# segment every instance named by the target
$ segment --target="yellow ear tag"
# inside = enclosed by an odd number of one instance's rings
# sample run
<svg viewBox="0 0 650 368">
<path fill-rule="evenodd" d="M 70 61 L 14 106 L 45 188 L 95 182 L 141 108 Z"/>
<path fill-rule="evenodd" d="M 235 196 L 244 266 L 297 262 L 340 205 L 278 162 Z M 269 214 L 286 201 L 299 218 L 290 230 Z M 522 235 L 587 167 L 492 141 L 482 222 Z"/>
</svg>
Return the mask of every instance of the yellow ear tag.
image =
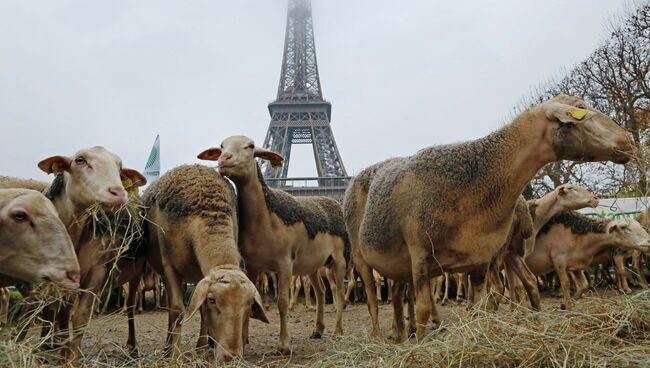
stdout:
<svg viewBox="0 0 650 368">
<path fill-rule="evenodd" d="M 133 181 L 129 178 L 127 177 L 123 177 L 122 180 L 122 184 L 129 196 L 133 196 L 138 194 L 139 193 L 139 189 L 138 187 L 134 185 Z"/>
<path fill-rule="evenodd" d="M 572 117 L 573 117 L 578 120 L 582 120 L 584 117 L 588 112 L 587 110 L 579 108 L 574 108 L 569 111 Z"/>
<path fill-rule="evenodd" d="M 51 168 L 52 172 L 55 176 L 58 175 L 59 171 L 59 166 L 58 162 L 54 162 Z"/>
</svg>

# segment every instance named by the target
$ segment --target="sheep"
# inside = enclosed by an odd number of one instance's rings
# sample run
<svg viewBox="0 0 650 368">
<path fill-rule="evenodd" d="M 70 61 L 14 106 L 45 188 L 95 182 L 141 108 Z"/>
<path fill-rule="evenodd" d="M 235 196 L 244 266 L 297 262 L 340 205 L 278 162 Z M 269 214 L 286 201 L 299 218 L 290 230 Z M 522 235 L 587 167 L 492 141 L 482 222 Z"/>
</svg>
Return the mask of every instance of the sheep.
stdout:
<svg viewBox="0 0 650 368">
<path fill-rule="evenodd" d="M 30 283 L 35 283 L 45 280 L 49 280 L 67 288 L 75 289 L 79 287 L 80 270 L 79 265 L 71 240 L 52 203 L 43 195 L 36 191 L 28 189 L 0 189 L 0 273 Z M 10 284 L 7 280 L 3 281 L 0 276 L 0 284 Z"/>
<path fill-rule="evenodd" d="M 626 259 L 632 259 L 632 267 L 634 276 L 639 285 L 644 289 L 648 289 L 644 274 L 640 265 L 640 257 L 643 253 L 635 249 L 622 249 L 614 247 L 608 247 L 594 256 L 590 266 L 597 266 L 602 264 L 607 265 L 613 264 L 616 276 L 616 287 L 623 293 L 632 293 L 627 280 L 630 275 L 626 267 Z M 582 295 L 590 286 L 582 270 L 570 273 L 571 278 L 576 286 L 576 292 L 573 299 L 579 299 Z"/>
<path fill-rule="evenodd" d="M 511 294 L 511 300 L 517 294 L 517 290 L 523 285 L 530 301 L 532 309 L 540 310 L 540 297 L 536 278 L 526 266 L 524 260 L 533 250 L 536 236 L 547 221 L 556 214 L 564 211 L 581 209 L 587 207 L 595 208 L 598 204 L 598 198 L 586 189 L 570 184 L 565 184 L 559 186 L 549 193 L 541 198 L 527 202 L 529 215 L 532 222 L 532 231 L 527 238 L 519 236 L 514 237 L 516 244 L 511 244 L 506 257 L 506 275 Z M 528 214 L 517 214 L 518 219 Z"/>
<path fill-rule="evenodd" d="M 336 296 L 336 321 L 335 334 L 342 334 L 343 284 L 349 252 L 349 244 L 340 204 L 333 199 L 325 197 L 293 197 L 285 192 L 267 187 L 255 157 L 269 160 L 274 168 L 280 166 L 283 159 L 279 154 L 256 146 L 250 138 L 242 136 L 233 136 L 224 140 L 219 148 L 211 148 L 198 155 L 199 159 L 218 161 L 219 171 L 234 182 L 238 193 L 238 204 L 240 215 L 240 231 L 239 246 L 247 266 L 248 275 L 254 279 L 261 270 L 270 270 L 278 273 L 278 305 L 281 323 L 278 352 L 285 355 L 291 352 L 287 323 L 287 314 L 291 275 L 309 275 L 316 294 L 317 309 L 316 328 L 310 337 L 321 338 L 324 329 L 323 318 L 324 294 L 318 276 L 318 268 L 327 264 L 334 272 Z"/>
<path fill-rule="evenodd" d="M 144 203 L 150 208 L 148 214 L 150 220 L 149 231 L 150 236 L 146 262 L 162 277 L 168 296 L 169 318 L 166 354 L 177 353 L 182 322 L 201 309 L 202 325 L 197 345 L 198 351 L 205 351 L 208 344 L 208 335 L 218 343 L 217 360 L 227 360 L 234 356 L 242 356 L 243 346 L 247 339 L 246 330 L 249 315 L 268 324 L 260 295 L 255 286 L 240 269 L 241 257 L 237 246 L 238 226 L 236 196 L 232 186 L 218 173 L 209 167 L 198 165 L 183 165 L 170 170 L 148 187 L 143 196 Z M 194 293 L 185 314 L 183 314 L 183 296 L 180 283 L 182 279 L 197 284 Z"/>
<path fill-rule="evenodd" d="M 536 275 L 542 275 L 552 271 L 556 272 L 559 279 L 564 300 L 560 308 L 570 309 L 573 303 L 569 291 L 570 286 L 567 271 L 576 271 L 583 270 L 590 266 L 595 255 L 608 247 L 613 247 L 646 251 L 650 248 L 650 236 L 637 221 L 632 219 L 610 220 L 588 217 L 575 211 L 567 211 L 556 215 L 549 220 L 540 231 L 535 242 L 534 250 L 526 259 L 526 263 L 531 271 Z"/>
<path fill-rule="evenodd" d="M 31 179 L 26 179 L 14 177 L 0 175 L 0 188 L 16 188 L 29 189 L 37 191 L 43 193 L 49 185 L 48 183 Z"/>
<path fill-rule="evenodd" d="M 79 261 L 81 276 L 80 284 L 82 289 L 89 291 L 79 294 L 73 310 L 68 306 L 61 308 L 56 318 L 60 327 L 67 328 L 68 320 L 73 330 L 64 354 L 69 363 L 75 363 L 80 355 L 81 339 L 83 335 L 83 328 L 91 318 L 94 296 L 100 293 L 109 269 L 108 260 L 115 256 L 115 241 L 120 240 L 103 234 L 108 228 L 115 228 L 119 231 L 123 224 L 113 223 L 117 217 L 126 217 L 140 221 L 138 214 L 132 214 L 129 208 L 120 209 L 127 203 L 127 189 L 132 191 L 146 183 L 146 179 L 135 170 L 122 167 L 122 161 L 118 156 L 104 148 L 98 146 L 81 150 L 70 156 L 51 156 L 39 162 L 38 167 L 46 173 L 55 175 L 51 184 L 42 192 L 53 204 L 70 237 Z M 139 266 L 132 264 L 131 260 L 122 260 L 118 267 L 121 278 L 129 278 L 128 274 L 138 271 Z M 105 214 L 107 218 L 99 219 L 93 217 L 92 209 L 99 209 Z M 10 185 L 20 185 L 20 180 L 12 180 Z M 44 324 L 44 328 L 48 328 L 52 324 Z M 23 182 L 33 185 L 28 180 Z M 118 208 L 122 215 L 117 215 Z"/>
<path fill-rule="evenodd" d="M 376 168 L 370 180 L 364 212 L 359 226 L 356 256 L 360 254 L 367 265 L 396 281 L 413 281 L 416 294 L 417 339 L 423 338 L 428 319 L 433 314 L 434 323 L 439 324 L 440 318 L 431 299 L 430 279 L 446 271 L 458 272 L 471 271 L 473 288 L 482 292 L 485 274 L 477 271 L 484 267 L 505 242 L 513 220 L 515 204 L 524 187 L 543 165 L 557 160 L 608 161 L 624 163 L 629 161 L 630 153 L 635 147 L 629 134 L 604 114 L 589 107 L 580 99 L 568 96 L 558 96 L 523 112 L 510 124 L 484 138 L 465 143 L 430 147 L 420 150 L 416 154 Z M 378 329 L 377 321 L 372 312 L 374 328 Z M 344 203 L 348 202 L 348 189 Z"/>
</svg>

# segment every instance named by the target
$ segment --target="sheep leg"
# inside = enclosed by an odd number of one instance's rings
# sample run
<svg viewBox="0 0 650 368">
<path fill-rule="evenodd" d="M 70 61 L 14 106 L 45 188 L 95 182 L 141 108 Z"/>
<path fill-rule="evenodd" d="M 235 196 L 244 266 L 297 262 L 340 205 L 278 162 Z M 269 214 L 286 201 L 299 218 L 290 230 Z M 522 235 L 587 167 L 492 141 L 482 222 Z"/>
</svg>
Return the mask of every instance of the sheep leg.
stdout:
<svg viewBox="0 0 650 368">
<path fill-rule="evenodd" d="M 641 264 L 641 253 L 638 251 L 634 251 L 632 259 L 632 266 L 635 273 L 635 276 L 639 285 L 644 289 L 648 289 L 649 287 L 642 269 Z"/>
<path fill-rule="evenodd" d="M 415 290 L 412 283 L 410 281 L 407 285 L 408 308 L 409 328 L 409 336 L 415 335 L 416 331 L 416 327 L 415 304 Z"/>
<path fill-rule="evenodd" d="M 10 297 L 10 293 L 8 289 L 6 288 L 0 288 L 0 325 L 4 325 L 7 324 L 8 320 L 8 314 Z"/>
<path fill-rule="evenodd" d="M 298 296 L 300 288 L 301 288 L 301 276 L 292 276 L 292 279 L 290 289 L 290 298 L 289 311 L 292 311 L 297 301 Z"/>
<path fill-rule="evenodd" d="M 277 350 L 280 354 L 287 355 L 291 354 L 290 339 L 287 326 L 287 315 L 289 296 L 289 292 L 292 273 L 292 265 L 289 263 L 288 265 L 279 267 L 277 278 L 278 276 L 278 303 L 277 301 L 280 317 L 280 333 L 278 349 Z"/>
<path fill-rule="evenodd" d="M 457 282 L 457 290 L 456 299 L 458 303 L 461 303 L 465 298 L 469 296 L 468 287 L 468 282 L 466 273 L 456 273 L 455 275 Z"/>
<path fill-rule="evenodd" d="M 394 281 L 387 278 L 383 278 L 386 280 L 387 288 L 387 302 L 389 302 L 390 303 L 392 301 L 393 295 L 392 293 Z"/>
<path fill-rule="evenodd" d="M 443 276 L 442 275 L 434 277 L 434 282 L 432 283 L 434 303 L 437 303 L 440 299 L 442 292 L 442 290 Z"/>
<path fill-rule="evenodd" d="M 351 266 L 347 274 L 348 283 L 346 287 L 344 298 L 344 306 L 343 306 L 345 309 L 350 302 L 350 297 L 351 293 L 354 288 L 356 281 L 355 277 L 354 276 L 354 270 Z"/>
<path fill-rule="evenodd" d="M 101 291 L 101 287 L 106 277 L 107 271 L 106 266 L 102 264 L 94 266 L 86 277 L 87 281 L 85 287 L 86 291 L 80 293 L 77 304 L 72 313 L 72 318 L 71 322 L 72 326 L 71 340 L 68 349 L 65 351 L 67 364 L 75 364 L 81 355 L 81 342 L 85 328 L 89 322 L 93 311 L 93 305 L 96 301 L 97 297 Z"/>
<path fill-rule="evenodd" d="M 434 322 L 439 325 L 440 319 L 431 295 L 431 277 L 429 274 L 429 266 L 432 262 L 432 255 L 430 251 L 422 250 L 415 247 L 408 247 L 413 250 L 411 256 L 413 279 L 416 297 L 416 304 L 415 308 L 416 316 L 416 338 L 419 340 L 423 338 L 425 334 L 425 330 L 428 324 L 430 317 L 433 317 Z"/>
<path fill-rule="evenodd" d="M 561 309 L 567 309 L 567 310 L 572 308 L 573 304 L 570 293 L 570 280 L 568 275 L 567 270 L 565 265 L 553 262 L 560 284 L 561 292 L 563 296 L 564 301 L 561 305 Z"/>
<path fill-rule="evenodd" d="M 378 303 L 381 303 L 382 301 L 382 276 L 378 275 L 380 276 L 374 278 L 375 285 L 376 291 L 376 296 Z"/>
<path fill-rule="evenodd" d="M 444 292 L 443 297 L 441 303 L 441 305 L 445 305 L 448 301 L 449 293 L 449 285 L 450 283 L 449 278 L 449 274 L 448 272 L 444 272 Z"/>
<path fill-rule="evenodd" d="M 487 274 L 486 275 L 488 279 L 489 289 L 489 293 L 488 295 L 489 301 L 488 305 L 490 309 L 495 311 L 497 310 L 502 298 L 505 291 L 505 286 L 501 279 L 497 267 L 494 263 L 488 266 Z"/>
<path fill-rule="evenodd" d="M 145 296 L 144 285 L 142 280 L 139 280 L 141 281 L 135 284 L 139 286 L 136 290 L 136 297 L 138 305 L 138 312 L 141 313 L 143 312 L 144 302 Z"/>
<path fill-rule="evenodd" d="M 589 283 L 585 275 L 585 271 L 577 271 L 573 273 L 575 277 L 574 281 L 576 285 L 576 292 L 574 296 L 574 299 L 578 299 L 582 297 L 583 293 L 589 288 Z"/>
<path fill-rule="evenodd" d="M 514 272 L 518 279 L 522 283 L 530 301 L 532 309 L 538 311 L 541 309 L 541 298 L 536 277 L 530 270 L 521 256 L 517 255 L 507 258 L 506 261 Z"/>
<path fill-rule="evenodd" d="M 137 287 L 138 283 L 132 281 L 128 283 L 129 288 L 127 300 L 124 302 L 127 307 L 128 331 L 127 348 L 129 352 L 132 357 L 137 357 L 138 353 L 136 337 L 135 332 L 135 323 L 134 319 L 135 309 L 135 305 L 137 294 Z"/>
<path fill-rule="evenodd" d="M 398 343 L 404 341 L 405 337 L 404 308 L 404 294 L 406 286 L 406 283 L 398 282 L 393 282 L 392 289 L 392 293 L 393 297 L 391 302 L 393 307 L 394 316 L 393 317 L 392 331 L 390 335 L 390 339 Z"/>
<path fill-rule="evenodd" d="M 153 290 L 154 294 L 155 306 L 155 310 L 160 310 L 161 306 L 161 288 L 160 281 L 159 277 L 154 275 L 154 288 Z"/>
<path fill-rule="evenodd" d="M 372 323 L 372 329 L 371 336 L 380 338 L 381 334 L 378 319 L 378 300 L 375 292 L 374 281 L 372 270 L 359 254 L 354 256 L 355 267 L 361 276 L 366 294 L 367 304 Z"/>
<path fill-rule="evenodd" d="M 480 267 L 470 273 L 469 276 L 470 284 L 467 289 L 471 295 L 468 295 L 469 305 L 466 307 L 469 309 L 475 306 L 477 306 L 481 299 L 485 290 L 485 276 L 487 272 L 487 267 Z"/>
<path fill-rule="evenodd" d="M 315 310 L 311 300 L 311 294 L 312 284 L 308 276 L 301 276 L 305 294 L 305 305 L 308 310 Z"/>
<path fill-rule="evenodd" d="M 336 323 L 334 333 L 336 335 L 343 335 L 342 319 L 344 306 L 344 280 L 346 268 L 346 262 L 342 252 L 339 258 L 335 259 L 331 276 L 328 271 L 328 279 L 330 279 L 330 283 L 334 299 L 336 310 Z"/>
<path fill-rule="evenodd" d="M 315 329 L 309 338 L 313 338 L 317 339 L 322 337 L 324 330 L 324 325 L 323 321 L 324 315 L 324 305 L 325 301 L 324 294 L 324 287 L 320 272 L 317 271 L 309 276 L 311 283 L 316 295 L 316 299 L 317 313 Z"/>
<path fill-rule="evenodd" d="M 619 285 L 619 289 L 624 293 L 632 293 L 627 282 L 627 277 L 628 273 L 625 266 L 625 258 L 621 255 L 618 254 L 613 256 L 616 273 L 617 283 Z"/>
<path fill-rule="evenodd" d="M 173 356 L 180 353 L 178 345 L 182 327 L 183 295 L 181 288 L 180 281 L 173 270 L 171 265 L 163 263 L 163 280 L 168 298 L 168 332 L 165 347 L 165 356 Z"/>
</svg>

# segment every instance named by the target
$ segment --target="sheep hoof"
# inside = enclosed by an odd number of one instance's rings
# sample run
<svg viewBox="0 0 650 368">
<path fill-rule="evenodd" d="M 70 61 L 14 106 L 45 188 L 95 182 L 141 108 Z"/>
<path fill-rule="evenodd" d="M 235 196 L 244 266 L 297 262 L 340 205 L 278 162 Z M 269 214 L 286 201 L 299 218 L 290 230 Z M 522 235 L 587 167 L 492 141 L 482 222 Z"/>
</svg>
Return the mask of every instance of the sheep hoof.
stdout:
<svg viewBox="0 0 650 368">
<path fill-rule="evenodd" d="M 277 349 L 277 354 L 280 355 L 291 355 L 292 352 L 290 347 L 285 347 L 279 346 Z"/>
<path fill-rule="evenodd" d="M 313 339 L 318 339 L 322 338 L 322 332 L 318 331 L 315 331 L 311 334 L 310 338 Z"/>
</svg>

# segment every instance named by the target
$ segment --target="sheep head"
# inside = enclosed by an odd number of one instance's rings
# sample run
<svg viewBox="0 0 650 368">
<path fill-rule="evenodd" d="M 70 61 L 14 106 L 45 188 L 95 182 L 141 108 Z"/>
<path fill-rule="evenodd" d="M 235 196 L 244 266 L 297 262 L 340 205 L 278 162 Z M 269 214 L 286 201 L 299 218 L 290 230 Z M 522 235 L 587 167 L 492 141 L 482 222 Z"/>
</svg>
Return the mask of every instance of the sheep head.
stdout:
<svg viewBox="0 0 650 368">
<path fill-rule="evenodd" d="M 235 266 L 223 266 L 215 268 L 197 284 L 193 295 L 188 307 L 188 319 L 202 307 L 205 313 L 203 322 L 208 324 L 209 337 L 215 340 L 217 347 L 217 360 L 228 360 L 233 357 L 243 355 L 244 335 L 249 317 L 268 323 L 259 293 L 253 284 L 242 271 Z"/>
<path fill-rule="evenodd" d="M 539 105 L 530 111 L 539 118 L 545 120 L 550 126 L 547 138 L 551 143 L 558 159 L 578 161 L 610 161 L 621 164 L 628 162 L 635 146 L 628 132 L 603 113 L 589 106 L 579 98 L 568 96 L 558 96 Z"/>
<path fill-rule="evenodd" d="M 111 207 L 119 206 L 125 203 L 127 199 L 127 189 L 132 190 L 147 183 L 145 178 L 137 170 L 123 168 L 121 159 L 116 155 L 102 147 L 94 147 L 81 150 L 69 157 L 65 156 L 52 156 L 41 161 L 38 165 L 40 169 L 49 174 L 64 175 L 65 189 L 71 201 L 77 208 L 84 209 L 96 203 Z M 125 182 L 129 183 L 129 188 L 124 187 Z"/>
<path fill-rule="evenodd" d="M 257 147 L 252 139 L 245 136 L 232 136 L 225 139 L 220 146 L 208 149 L 198 155 L 199 159 L 206 160 L 217 161 L 220 173 L 236 182 L 244 182 L 257 177 L 257 165 L 254 158 L 268 160 L 274 168 L 282 166 L 283 157 L 279 154 L 261 147 Z"/>
</svg>

